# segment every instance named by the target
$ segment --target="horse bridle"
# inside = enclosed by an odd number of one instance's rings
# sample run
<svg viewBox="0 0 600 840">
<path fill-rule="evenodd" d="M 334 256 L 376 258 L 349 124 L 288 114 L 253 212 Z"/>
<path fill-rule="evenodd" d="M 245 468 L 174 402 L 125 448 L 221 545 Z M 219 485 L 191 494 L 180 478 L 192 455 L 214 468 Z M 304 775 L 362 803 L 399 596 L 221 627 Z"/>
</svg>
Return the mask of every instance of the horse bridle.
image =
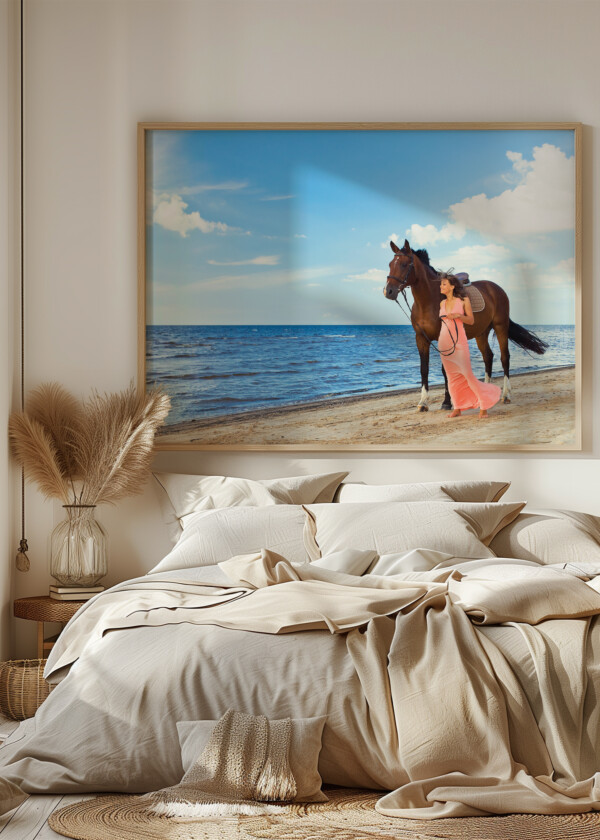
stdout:
<svg viewBox="0 0 600 840">
<path fill-rule="evenodd" d="M 409 312 L 405 312 L 397 297 L 395 301 L 408 319 L 412 322 L 411 309 L 406 293 L 406 289 L 409 284 L 406 283 L 412 269 L 414 269 L 414 255 L 401 282 L 398 278 L 388 275 L 386 279 L 396 281 L 399 285 L 399 291 L 403 296 Z M 420 325 L 418 325 L 421 333 L 430 346 L 441 356 L 449 356 L 453 354 L 456 348 L 458 341 L 458 325 L 455 323 L 456 340 L 452 335 L 450 329 L 443 318 L 442 323 L 448 330 L 453 345 L 451 350 L 447 351 L 442 351 L 434 344 L 434 340 L 430 339 Z"/>
<path fill-rule="evenodd" d="M 405 297 L 405 290 L 408 284 L 407 282 L 406 282 L 411 272 L 414 268 L 414 256 L 413 256 L 408 266 L 404 277 L 401 281 L 396 277 L 388 275 L 386 279 L 396 281 L 399 285 L 399 289 Z M 400 255 L 396 255 L 396 257 Z"/>
</svg>

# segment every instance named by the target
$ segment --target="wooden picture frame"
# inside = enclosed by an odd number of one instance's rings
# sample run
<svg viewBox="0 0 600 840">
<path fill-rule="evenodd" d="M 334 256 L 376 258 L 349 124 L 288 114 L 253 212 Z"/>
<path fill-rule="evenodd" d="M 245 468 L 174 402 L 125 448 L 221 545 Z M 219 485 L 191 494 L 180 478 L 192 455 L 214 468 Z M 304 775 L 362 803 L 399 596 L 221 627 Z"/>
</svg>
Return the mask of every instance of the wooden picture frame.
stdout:
<svg viewBox="0 0 600 840">
<path fill-rule="evenodd" d="M 581 123 L 142 123 L 138 124 L 138 379 L 141 388 L 156 384 L 171 392 L 173 409 L 156 442 L 157 449 L 336 451 L 577 451 L 581 449 L 581 348 L 582 124 Z M 417 343 L 420 325 L 411 326 L 406 306 L 414 305 L 417 286 L 405 288 L 404 315 L 386 296 L 390 280 L 428 264 L 436 269 L 499 285 L 510 299 L 510 318 L 549 346 L 542 356 L 510 343 L 510 393 L 501 367 L 502 327 L 499 317 L 493 376 L 511 402 L 496 403 L 483 423 L 472 410 L 449 422 L 440 408 L 444 390 L 439 358 L 430 350 L 429 392 L 424 396 Z M 472 371 L 483 382 L 485 367 L 475 339 L 469 342 Z M 426 398 L 429 411 L 416 410 Z"/>
</svg>

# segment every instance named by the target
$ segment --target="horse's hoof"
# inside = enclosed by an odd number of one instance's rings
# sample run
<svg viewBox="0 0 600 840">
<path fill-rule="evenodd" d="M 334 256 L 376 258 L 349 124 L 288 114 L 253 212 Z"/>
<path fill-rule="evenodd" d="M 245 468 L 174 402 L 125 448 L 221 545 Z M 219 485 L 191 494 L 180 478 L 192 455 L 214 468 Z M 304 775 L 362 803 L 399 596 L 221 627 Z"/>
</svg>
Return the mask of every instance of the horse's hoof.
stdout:
<svg viewBox="0 0 600 840">
<path fill-rule="evenodd" d="M 417 408 L 417 412 L 419 412 L 419 413 L 428 411 L 429 409 L 427 405 L 418 405 Z"/>
<path fill-rule="evenodd" d="M 501 401 L 503 404 L 507 404 L 511 403 L 511 399 L 508 397 L 503 397 Z"/>
<path fill-rule="evenodd" d="M 444 403 L 440 406 L 440 410 L 446 410 L 451 411 L 452 409 L 452 405 L 449 403 Z"/>
</svg>

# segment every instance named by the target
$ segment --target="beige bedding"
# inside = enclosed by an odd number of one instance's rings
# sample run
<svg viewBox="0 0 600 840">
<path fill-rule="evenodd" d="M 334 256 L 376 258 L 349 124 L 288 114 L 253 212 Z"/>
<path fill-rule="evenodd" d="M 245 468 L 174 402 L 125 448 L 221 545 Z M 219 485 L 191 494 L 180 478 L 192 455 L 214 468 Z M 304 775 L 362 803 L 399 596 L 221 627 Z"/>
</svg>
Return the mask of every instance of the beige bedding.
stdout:
<svg viewBox="0 0 600 840">
<path fill-rule="evenodd" d="M 600 612 L 600 578 L 584 580 L 560 569 L 494 558 L 466 562 L 430 559 L 428 570 L 391 576 L 366 575 L 359 577 L 308 565 L 297 568 L 269 551 L 221 563 L 230 583 L 142 581 L 117 588 L 90 603 L 62 635 L 49 660 L 48 673 L 57 675 L 80 657 L 70 676 L 51 694 L 49 705 L 76 677 L 95 650 L 113 635 L 184 626 L 235 628 L 238 640 L 254 634 L 258 641 L 288 634 L 297 644 L 326 656 L 326 669 L 315 662 L 314 673 L 322 683 L 310 692 L 304 676 L 288 667 L 271 669 L 262 655 L 270 693 L 289 705 L 301 698 L 303 715 L 319 714 L 319 693 L 330 700 L 320 768 L 324 782 L 359 784 L 391 791 L 380 798 L 377 808 L 386 815 L 421 818 L 512 812 L 567 813 L 600 808 L 599 746 L 600 638 L 596 617 Z M 48 744 L 47 733 L 40 729 L 5 753 L 4 775 L 34 792 L 41 783 L 40 744 Z M 94 770 L 81 782 L 86 769 L 80 763 L 72 788 L 64 772 L 50 789 L 91 789 Z M 127 720 L 132 705 L 125 695 L 113 710 Z M 320 643 L 328 637 L 344 644 L 332 647 L 331 661 Z M 237 644 L 237 668 L 244 670 L 244 646 Z M 341 681 L 331 686 L 326 681 L 329 670 Z M 356 768 L 347 768 L 349 758 L 356 760 Z M 273 715 L 277 702 L 263 712 Z M 144 783 L 153 784 L 150 771 Z"/>
</svg>

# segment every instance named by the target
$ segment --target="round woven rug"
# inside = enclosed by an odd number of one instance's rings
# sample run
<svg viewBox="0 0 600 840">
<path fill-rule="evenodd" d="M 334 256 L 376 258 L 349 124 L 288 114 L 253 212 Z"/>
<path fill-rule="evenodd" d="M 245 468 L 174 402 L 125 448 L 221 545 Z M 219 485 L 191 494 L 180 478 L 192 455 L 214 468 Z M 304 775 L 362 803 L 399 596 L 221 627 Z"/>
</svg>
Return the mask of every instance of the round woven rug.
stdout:
<svg viewBox="0 0 600 840">
<path fill-rule="evenodd" d="M 328 788 L 329 803 L 282 806 L 281 813 L 255 816 L 241 816 L 185 821 L 150 814 L 137 796 L 105 796 L 75 804 L 54 812 L 48 820 L 49 826 L 59 834 L 79 840 L 242 840 L 368 840 L 488 840 L 596 840 L 600 837 L 600 814 L 594 813 L 553 816 L 515 814 L 497 817 L 471 817 L 429 821 L 400 819 L 383 817 L 373 809 L 379 796 L 378 792 Z"/>
</svg>

